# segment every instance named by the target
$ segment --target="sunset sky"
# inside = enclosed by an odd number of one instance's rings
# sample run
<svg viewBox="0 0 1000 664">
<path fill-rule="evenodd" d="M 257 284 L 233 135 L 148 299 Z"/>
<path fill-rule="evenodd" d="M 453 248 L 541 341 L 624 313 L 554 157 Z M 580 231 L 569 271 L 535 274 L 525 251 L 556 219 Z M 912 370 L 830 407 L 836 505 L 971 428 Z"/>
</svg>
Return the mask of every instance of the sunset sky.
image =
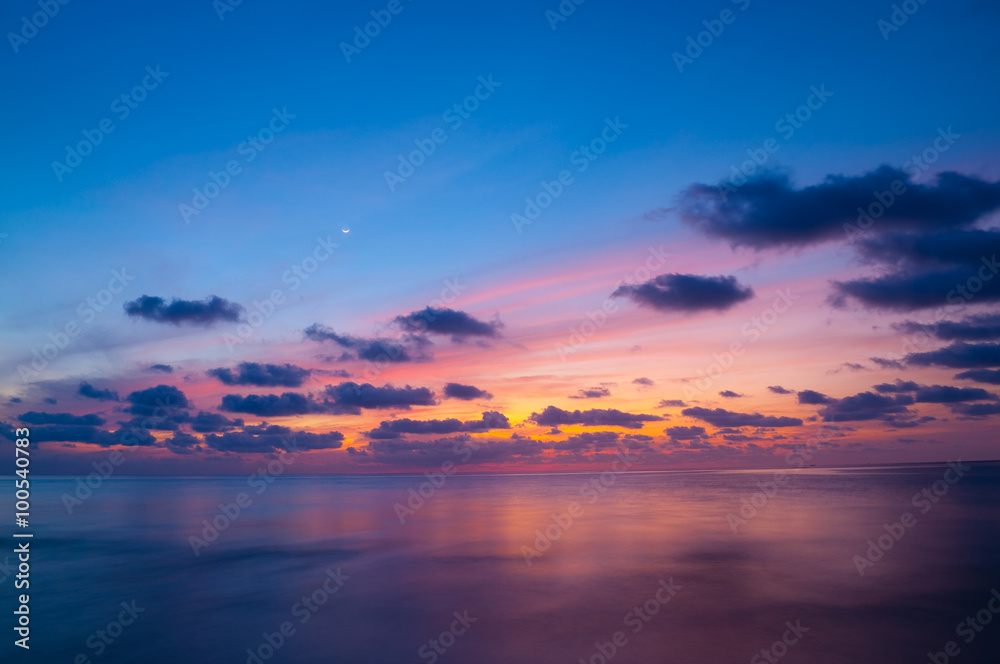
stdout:
<svg viewBox="0 0 1000 664">
<path fill-rule="evenodd" d="M 433 469 L 448 461 L 472 471 L 536 471 L 605 468 L 625 448 L 641 468 L 764 467 L 997 459 L 1000 416 L 1000 132 L 997 78 L 999 9 L 989 2 L 926 3 L 894 22 L 891 3 L 615 3 L 586 2 L 564 17 L 557 1 L 490 4 L 399 2 L 216 3 L 183 1 L 162 7 L 69 3 L 29 38 L 20 32 L 37 3 L 9 3 L 0 17 L 9 41 L 0 80 L 6 90 L 1 233 L 4 326 L 0 332 L 0 436 L 30 426 L 36 472 L 80 474 L 121 448 L 127 475 L 249 473 L 291 440 L 300 451 L 289 473 L 383 473 Z M 940 46 L 943 29 L 964 35 L 959 46 Z M 807 444 L 813 457 L 788 456 Z"/>
</svg>

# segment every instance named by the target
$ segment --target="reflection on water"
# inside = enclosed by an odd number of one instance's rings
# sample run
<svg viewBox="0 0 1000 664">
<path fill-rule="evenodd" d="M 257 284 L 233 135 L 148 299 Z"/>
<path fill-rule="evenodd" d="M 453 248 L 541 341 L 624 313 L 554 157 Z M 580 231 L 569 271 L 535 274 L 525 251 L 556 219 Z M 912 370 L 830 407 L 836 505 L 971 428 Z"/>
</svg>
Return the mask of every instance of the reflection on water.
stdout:
<svg viewBox="0 0 1000 664">
<path fill-rule="evenodd" d="M 619 475 L 605 493 L 581 492 L 593 475 L 453 475 L 401 524 L 396 509 L 424 479 L 419 477 L 279 477 L 260 494 L 242 478 L 122 478 L 109 481 L 69 516 L 59 497 L 73 488 L 73 479 L 38 480 L 35 486 L 32 586 L 33 662 L 71 662 L 80 654 L 95 662 L 248 662 L 248 648 L 270 662 L 444 663 L 555 662 L 748 662 L 763 649 L 782 662 L 922 662 L 954 639 L 960 647 L 959 664 L 1000 661 L 1000 615 L 968 644 L 954 632 L 958 622 L 986 607 L 992 588 L 1000 588 L 1000 464 L 977 464 L 925 512 L 912 504 L 913 495 L 942 479 L 946 466 L 795 472 L 763 503 L 760 484 L 773 478 L 773 472 L 630 472 Z M 906 511 L 917 521 L 860 575 L 856 561 Z M 220 506 L 235 503 L 242 491 L 251 502 L 195 557 L 189 537 L 205 537 L 203 519 L 225 525 Z M 143 611 L 124 629 L 111 625 L 131 601 Z M 756 515 L 740 499 L 756 503 Z"/>
</svg>

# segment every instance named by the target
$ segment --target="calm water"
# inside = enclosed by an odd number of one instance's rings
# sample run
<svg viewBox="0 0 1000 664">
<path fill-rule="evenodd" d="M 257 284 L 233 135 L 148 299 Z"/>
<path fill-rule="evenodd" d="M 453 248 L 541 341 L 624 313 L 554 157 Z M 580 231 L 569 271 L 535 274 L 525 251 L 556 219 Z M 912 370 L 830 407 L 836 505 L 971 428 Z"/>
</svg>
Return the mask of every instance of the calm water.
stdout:
<svg viewBox="0 0 1000 664">
<path fill-rule="evenodd" d="M 599 662 L 614 648 L 611 662 L 748 662 L 764 648 L 775 661 L 820 664 L 829 662 L 920 663 L 956 640 L 959 664 L 1000 661 L 1000 614 L 965 638 L 956 634 L 956 624 L 988 607 L 992 588 L 1000 589 L 1000 464 L 975 464 L 938 502 L 914 507 L 913 495 L 943 479 L 946 466 L 797 471 L 735 535 L 727 520 L 774 472 L 713 472 L 625 473 L 592 504 L 580 489 L 593 475 L 453 476 L 401 525 L 393 507 L 422 482 L 421 477 L 279 477 L 260 494 L 242 478 L 121 478 L 110 480 L 68 516 L 59 495 L 73 489 L 73 479 L 38 480 L 33 487 L 32 662 L 135 662 L 248 662 L 248 647 L 275 662 L 442 663 Z M 196 558 L 189 540 L 243 491 L 253 502 Z M 917 521 L 861 576 L 853 559 L 905 512 Z M 569 526 L 548 529 L 559 537 L 527 566 L 521 546 L 535 547 L 536 532 L 575 502 L 583 508 Z M 342 585 L 313 610 L 296 603 L 324 586 L 333 590 L 338 567 Z M 132 601 L 143 612 L 122 629 L 112 624 Z M 5 581 L 4 614 L 10 616 L 10 577 Z M 285 641 L 272 653 L 264 635 Z M 13 652 L 9 630 L 0 654 Z M 456 610 L 476 622 L 456 622 Z M 806 628 L 794 636 L 785 622 Z M 295 632 L 279 637 L 282 622 Z M 773 645 L 786 634 L 793 645 Z"/>
</svg>

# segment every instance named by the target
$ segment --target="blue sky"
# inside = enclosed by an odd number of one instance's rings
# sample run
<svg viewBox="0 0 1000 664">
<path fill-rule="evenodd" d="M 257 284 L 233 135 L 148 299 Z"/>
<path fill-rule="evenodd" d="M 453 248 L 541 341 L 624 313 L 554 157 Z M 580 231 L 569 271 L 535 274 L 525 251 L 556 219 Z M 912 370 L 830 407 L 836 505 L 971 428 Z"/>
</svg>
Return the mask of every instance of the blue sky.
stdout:
<svg viewBox="0 0 1000 664">
<path fill-rule="evenodd" d="M 263 352 L 305 363 L 289 349 L 312 322 L 367 335 L 381 334 L 394 316 L 427 307 L 452 278 L 468 285 L 456 307 L 505 320 L 508 348 L 530 349 L 544 328 L 555 339 L 655 245 L 671 246 L 688 273 L 748 275 L 764 288 L 838 277 L 858 266 L 841 248 L 736 253 L 677 221 L 676 200 L 692 183 L 716 183 L 777 133 L 775 123 L 822 89 L 832 93 L 765 163 L 804 187 L 833 174 L 860 176 L 885 163 L 897 167 L 949 128 L 961 137 L 925 176 L 949 169 L 990 181 L 998 179 L 997 9 L 986 2 L 926 3 L 885 39 L 877 21 L 891 20 L 892 6 L 879 3 L 585 2 L 553 28 L 545 12 L 558 11 L 558 2 L 444 3 L 402 0 L 388 25 L 347 63 L 341 45 L 388 3 L 242 3 L 219 16 L 218 4 L 203 0 L 154 5 L 68 3 L 28 40 L 6 48 L 0 82 L 8 93 L 1 178 L 7 183 L 0 216 L 7 326 L 1 339 L 9 397 L 29 389 L 15 372 L 52 329 L 60 328 L 123 267 L 136 278 L 38 380 L 54 384 L 104 376 L 136 382 L 135 367 L 164 358 L 197 368 L 254 359 Z M 122 304 L 145 294 L 194 301 L 216 294 L 245 307 L 290 284 L 281 277 L 331 235 L 341 246 L 247 343 L 233 352 L 219 341 L 227 329 L 152 325 L 121 315 Z M 568 168 L 575 180 L 534 223 L 517 232 L 510 217 Z M 436 131 L 446 137 L 407 180 L 390 189 L 384 174 Z M 187 224 L 179 209 L 234 159 L 241 171 Z M 52 166 L 107 117 L 114 128 L 72 172 L 55 173 Z M 576 170 L 572 154 L 616 120 L 624 129 L 583 172 Z M 725 10 L 732 19 L 680 72 L 673 58 Z M 482 78 L 498 83 L 457 128 L 442 115 L 474 93 Z M 39 5 L 18 0 L 5 6 L 0 17 L 5 32 L 17 32 Z M 244 141 L 268 126 L 276 109 L 289 119 L 250 162 Z M 147 78 L 148 88 L 126 116 L 112 103 Z M 561 272 L 550 295 L 521 310 L 514 304 Z M 166 72 L 154 88 L 149 70 Z M 859 330 L 874 323 L 854 316 Z"/>
</svg>

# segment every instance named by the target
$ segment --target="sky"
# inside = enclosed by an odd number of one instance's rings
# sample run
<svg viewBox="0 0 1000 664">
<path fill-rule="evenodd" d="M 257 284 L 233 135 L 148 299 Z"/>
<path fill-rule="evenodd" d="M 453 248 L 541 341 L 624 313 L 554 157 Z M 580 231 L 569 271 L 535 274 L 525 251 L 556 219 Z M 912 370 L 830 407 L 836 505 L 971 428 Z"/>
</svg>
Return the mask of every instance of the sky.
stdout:
<svg viewBox="0 0 1000 664">
<path fill-rule="evenodd" d="M 0 10 L 6 41 L 0 80 L 6 91 L 0 215 L 4 324 L 0 333 L 0 437 L 29 427 L 37 473 L 82 474 L 113 457 L 127 474 L 241 474 L 277 460 L 295 473 L 382 473 L 449 469 L 524 472 L 608 468 L 620 454 L 642 469 L 792 467 L 996 459 L 1000 395 L 1000 226 L 997 7 L 989 2 L 921 3 L 597 2 L 433 3 L 418 1 L 315 3 L 199 2 L 48 5 L 18 0 Z"/>
</svg>

